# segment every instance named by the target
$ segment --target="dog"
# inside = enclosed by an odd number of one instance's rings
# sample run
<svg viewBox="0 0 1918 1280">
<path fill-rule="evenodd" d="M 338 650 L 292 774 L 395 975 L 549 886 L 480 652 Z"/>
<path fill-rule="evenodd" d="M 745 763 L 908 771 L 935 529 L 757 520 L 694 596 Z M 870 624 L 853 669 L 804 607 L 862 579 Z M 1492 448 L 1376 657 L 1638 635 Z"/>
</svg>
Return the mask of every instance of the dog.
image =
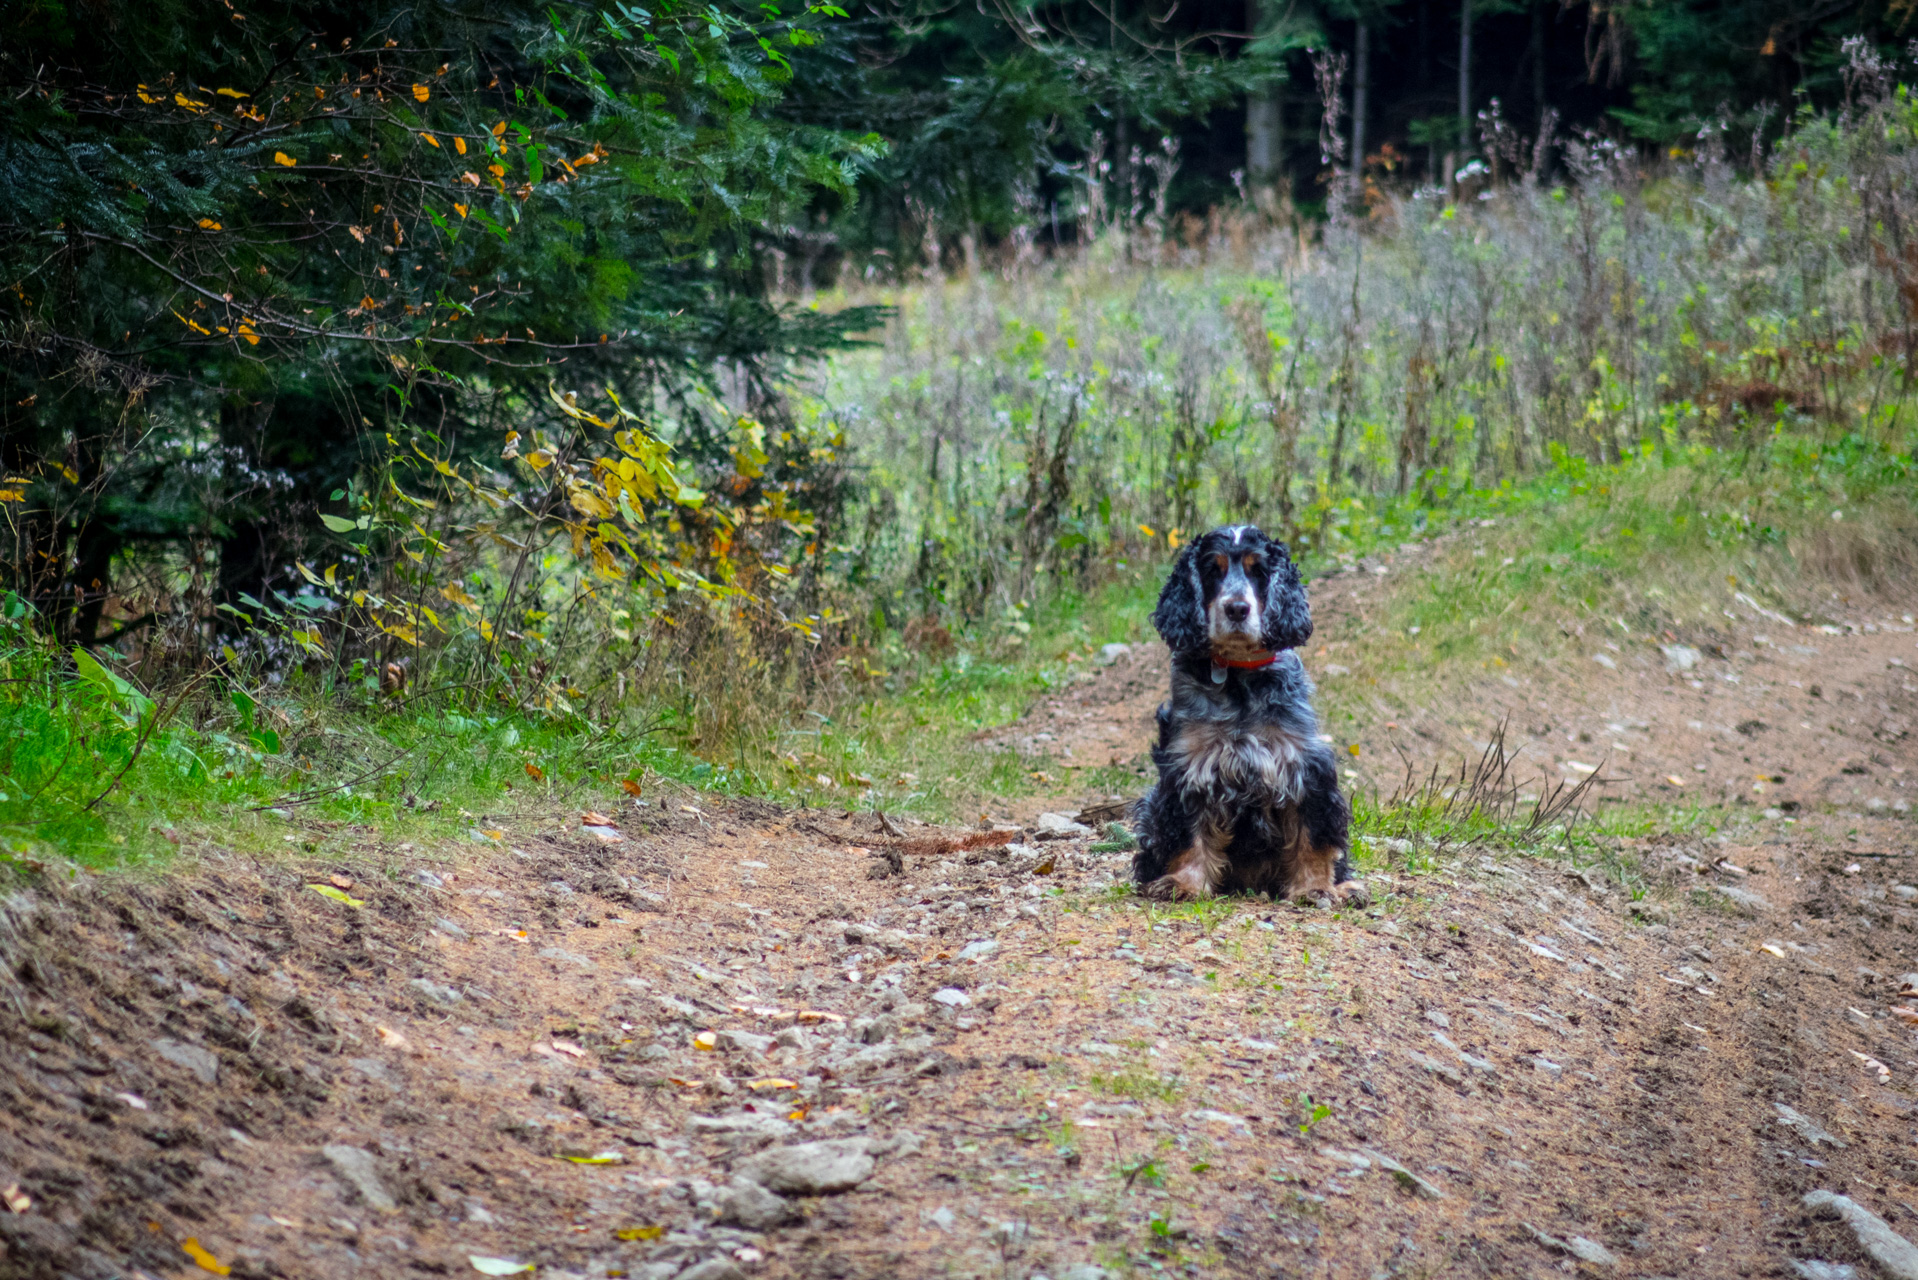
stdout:
<svg viewBox="0 0 1918 1280">
<path fill-rule="evenodd" d="M 1170 698 L 1157 709 L 1156 784 L 1134 807 L 1138 844 L 1133 877 L 1145 896 L 1165 900 L 1201 898 L 1238 890 L 1324 904 L 1365 902 L 1364 886 L 1353 878 L 1348 837 L 1350 810 L 1311 701 L 1314 689 L 1295 650 L 1313 634 L 1308 599 L 1287 548 L 1249 524 L 1219 528 L 1187 544 L 1172 567 L 1151 620 L 1172 653 Z"/>
</svg>

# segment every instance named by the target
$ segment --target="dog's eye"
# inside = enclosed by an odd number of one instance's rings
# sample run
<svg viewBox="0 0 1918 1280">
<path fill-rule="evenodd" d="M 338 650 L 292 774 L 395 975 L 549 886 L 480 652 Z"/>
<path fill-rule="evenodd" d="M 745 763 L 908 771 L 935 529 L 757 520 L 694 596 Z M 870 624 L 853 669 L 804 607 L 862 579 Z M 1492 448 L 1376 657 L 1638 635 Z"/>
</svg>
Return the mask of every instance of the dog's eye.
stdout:
<svg viewBox="0 0 1918 1280">
<path fill-rule="evenodd" d="M 1255 570 L 1260 567 L 1260 557 L 1255 553 L 1248 553 L 1243 556 L 1242 561 L 1244 568 L 1249 571 Z"/>
<path fill-rule="evenodd" d="M 1217 572 L 1222 575 L 1227 572 L 1229 565 L 1229 559 L 1227 555 L 1223 554 L 1217 554 L 1212 558 Z"/>
</svg>

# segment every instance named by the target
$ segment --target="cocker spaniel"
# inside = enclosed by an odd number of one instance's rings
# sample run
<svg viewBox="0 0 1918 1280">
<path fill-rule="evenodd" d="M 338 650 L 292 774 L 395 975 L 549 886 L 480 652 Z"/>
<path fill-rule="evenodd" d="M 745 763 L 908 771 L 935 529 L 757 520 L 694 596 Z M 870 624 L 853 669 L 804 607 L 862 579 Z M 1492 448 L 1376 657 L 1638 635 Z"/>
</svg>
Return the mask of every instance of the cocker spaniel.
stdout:
<svg viewBox="0 0 1918 1280">
<path fill-rule="evenodd" d="M 1186 545 L 1163 588 L 1152 621 L 1172 653 L 1170 698 L 1158 709 L 1157 784 L 1138 802 L 1135 813 L 1139 844 L 1132 871 L 1144 895 L 1162 899 L 1201 898 L 1235 889 L 1323 903 L 1366 900 L 1348 857 L 1349 807 L 1339 788 L 1336 765 L 1310 701 L 1314 689 L 1295 651 L 1313 632 L 1307 596 L 1285 546 L 1249 524 L 1217 529 Z"/>
</svg>

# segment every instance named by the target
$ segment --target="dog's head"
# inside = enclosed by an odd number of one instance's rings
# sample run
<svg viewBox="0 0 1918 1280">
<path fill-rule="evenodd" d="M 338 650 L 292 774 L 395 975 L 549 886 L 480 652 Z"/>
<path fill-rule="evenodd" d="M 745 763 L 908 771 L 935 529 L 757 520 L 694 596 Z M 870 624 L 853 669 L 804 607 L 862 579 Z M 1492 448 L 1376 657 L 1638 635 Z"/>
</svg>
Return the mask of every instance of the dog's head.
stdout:
<svg viewBox="0 0 1918 1280">
<path fill-rule="evenodd" d="M 1253 525 L 1221 527 L 1189 543 L 1180 554 L 1163 589 L 1153 617 L 1154 626 L 1176 656 L 1207 654 L 1229 660 L 1253 659 L 1306 643 L 1312 633 L 1309 605 L 1297 571 L 1284 544 L 1269 538 Z"/>
</svg>

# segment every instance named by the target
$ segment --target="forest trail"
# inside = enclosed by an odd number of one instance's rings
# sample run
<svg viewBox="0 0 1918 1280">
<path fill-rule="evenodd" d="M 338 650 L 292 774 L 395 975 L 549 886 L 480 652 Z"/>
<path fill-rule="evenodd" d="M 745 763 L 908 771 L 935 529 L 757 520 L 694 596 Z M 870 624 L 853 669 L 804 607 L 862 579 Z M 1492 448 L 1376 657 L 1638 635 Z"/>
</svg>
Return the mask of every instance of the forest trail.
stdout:
<svg viewBox="0 0 1918 1280">
<path fill-rule="evenodd" d="M 1749 635 L 1703 674 L 1645 672 L 1636 651 L 1550 688 L 1434 690 L 1432 760 L 1548 699 L 1560 708 L 1536 750 L 1616 718 L 1636 783 L 1708 763 L 1705 785 L 1798 801 L 1803 821 L 1755 821 L 1738 837 L 1630 840 L 1656 899 L 1634 905 L 1616 883 L 1546 860 L 1465 852 L 1397 859 L 1371 876 L 1374 905 L 1340 914 L 1243 900 L 1159 909 L 1128 894 L 1125 852 L 1097 852 L 1085 831 L 1044 832 L 1031 813 L 1009 844 L 938 851 L 963 833 L 900 823 L 897 838 L 873 817 L 780 808 L 658 789 L 610 816 L 612 843 L 583 828 L 578 808 L 477 818 L 468 843 L 429 851 L 288 814 L 282 863 L 199 851 L 172 872 L 43 882 L 6 901 L 0 931 L 0 1277 L 204 1276 L 208 1264 L 251 1278 L 493 1274 L 535 1263 L 541 1276 L 1090 1278 L 1184 1276 L 1790 1276 L 1794 1259 L 1869 1265 L 1851 1232 L 1801 1206 L 1815 1188 L 1853 1196 L 1901 1232 L 1918 1235 L 1918 1045 L 1891 1013 L 1906 970 L 1917 970 L 1918 868 L 1908 818 L 1894 809 L 1913 740 L 1897 731 L 1912 635 L 1879 630 L 1751 649 Z M 1009 734 L 1131 758 L 1142 748 L 1152 654 L 1141 650 L 1036 710 Z M 1824 682 L 1825 737 L 1739 731 L 1791 678 Z M 1375 574 L 1315 586 L 1323 639 L 1362 615 Z M 1800 743 L 1776 795 L 1747 791 L 1748 744 Z"/>
</svg>

